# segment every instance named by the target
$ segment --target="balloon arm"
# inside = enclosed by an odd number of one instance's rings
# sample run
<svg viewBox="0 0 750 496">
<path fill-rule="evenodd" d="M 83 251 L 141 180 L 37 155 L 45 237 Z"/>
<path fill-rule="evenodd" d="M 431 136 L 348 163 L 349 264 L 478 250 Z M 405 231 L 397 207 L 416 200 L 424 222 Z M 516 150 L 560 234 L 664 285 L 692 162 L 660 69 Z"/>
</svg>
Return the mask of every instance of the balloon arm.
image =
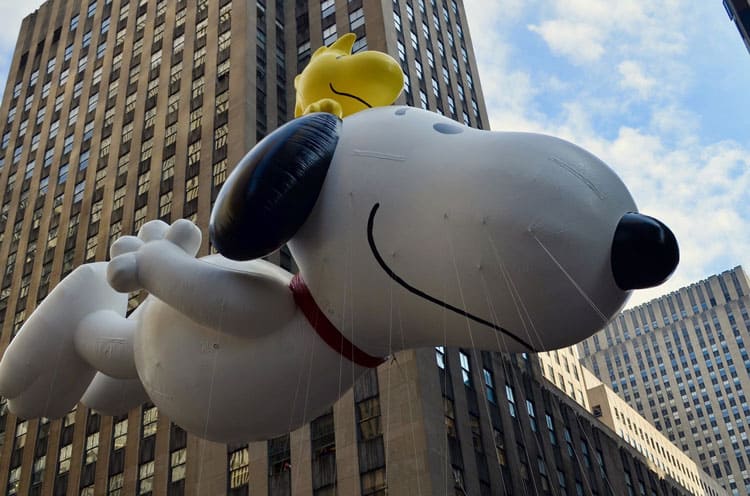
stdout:
<svg viewBox="0 0 750 496">
<path fill-rule="evenodd" d="M 236 271 L 190 256 L 177 246 L 167 241 L 157 241 L 145 244 L 137 254 L 137 277 L 141 286 L 154 296 L 185 315 L 198 324 L 219 330 L 226 333 L 248 337 L 262 336 L 276 329 L 291 318 L 297 310 L 287 282 L 279 275 Z"/>
</svg>

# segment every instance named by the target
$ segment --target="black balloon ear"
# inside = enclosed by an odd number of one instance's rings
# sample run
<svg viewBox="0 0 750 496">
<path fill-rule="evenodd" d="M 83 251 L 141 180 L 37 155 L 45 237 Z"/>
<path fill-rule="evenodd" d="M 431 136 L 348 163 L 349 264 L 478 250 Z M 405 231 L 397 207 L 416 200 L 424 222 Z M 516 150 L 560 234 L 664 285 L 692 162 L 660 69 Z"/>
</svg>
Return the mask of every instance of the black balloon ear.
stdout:
<svg viewBox="0 0 750 496">
<path fill-rule="evenodd" d="M 339 138 L 341 122 L 336 116 L 326 113 L 315 113 L 292 120 L 263 139 L 243 158 L 227 179 L 219 193 L 212 211 L 209 229 L 211 241 L 218 251 L 225 257 L 236 260 L 249 260 L 264 256 L 279 248 L 294 235 L 308 217 L 318 197 L 332 159 Z"/>
</svg>

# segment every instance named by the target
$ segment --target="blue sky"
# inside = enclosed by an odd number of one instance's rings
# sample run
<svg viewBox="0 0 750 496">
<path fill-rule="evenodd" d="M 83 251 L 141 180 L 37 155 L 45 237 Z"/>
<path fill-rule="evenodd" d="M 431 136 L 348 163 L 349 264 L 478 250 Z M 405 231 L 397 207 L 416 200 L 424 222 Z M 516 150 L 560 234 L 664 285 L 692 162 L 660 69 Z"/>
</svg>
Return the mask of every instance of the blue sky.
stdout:
<svg viewBox="0 0 750 496">
<path fill-rule="evenodd" d="M 657 289 L 638 292 L 630 303 L 638 303 L 739 264 L 750 270 L 750 99 L 745 96 L 750 85 L 750 57 L 733 23 L 728 18 L 720 0 L 625 0 L 613 3 L 600 0 L 464 0 L 492 129 L 534 131 L 559 136 L 585 147 L 613 167 L 630 188 L 641 210 L 666 222 L 674 230 L 681 246 L 682 262 L 671 281 Z M 43 2 L 0 1 L 0 86 L 5 80 L 21 20 Z"/>
<path fill-rule="evenodd" d="M 745 96 L 750 85 L 750 56 L 720 0 L 694 1 L 677 0 L 604 2 L 600 0 L 464 0 L 492 130 L 525 130 L 557 135 L 585 147 L 608 163 L 627 183 L 642 212 L 658 217 L 672 227 L 681 245 L 682 263 L 670 282 L 659 288 L 635 293 L 631 305 L 642 302 L 739 264 L 750 270 L 750 99 Z"/>
</svg>

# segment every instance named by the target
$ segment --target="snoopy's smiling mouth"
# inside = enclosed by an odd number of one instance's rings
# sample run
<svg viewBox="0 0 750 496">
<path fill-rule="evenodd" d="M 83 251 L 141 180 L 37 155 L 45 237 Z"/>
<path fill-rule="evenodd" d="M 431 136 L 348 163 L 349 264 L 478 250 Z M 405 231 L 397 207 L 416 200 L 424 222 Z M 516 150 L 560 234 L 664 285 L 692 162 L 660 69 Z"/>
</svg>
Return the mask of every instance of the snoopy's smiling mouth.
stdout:
<svg viewBox="0 0 750 496">
<path fill-rule="evenodd" d="M 376 202 L 372 208 L 368 219 L 367 230 L 368 242 L 373 255 L 378 263 L 388 276 L 408 291 L 441 307 L 456 313 L 474 321 L 489 327 L 503 334 L 532 351 L 535 351 L 535 348 L 506 329 L 491 322 L 471 314 L 455 306 L 451 305 L 428 294 L 405 281 L 388 266 L 380 254 L 375 243 L 373 231 L 374 227 L 374 219 L 380 204 Z"/>
<path fill-rule="evenodd" d="M 333 84 L 329 82 L 329 86 L 332 92 L 337 95 L 344 96 L 354 99 L 365 105 L 366 107 L 371 108 L 373 107 L 368 102 L 361 98 L 355 95 L 339 91 L 334 88 Z"/>
</svg>

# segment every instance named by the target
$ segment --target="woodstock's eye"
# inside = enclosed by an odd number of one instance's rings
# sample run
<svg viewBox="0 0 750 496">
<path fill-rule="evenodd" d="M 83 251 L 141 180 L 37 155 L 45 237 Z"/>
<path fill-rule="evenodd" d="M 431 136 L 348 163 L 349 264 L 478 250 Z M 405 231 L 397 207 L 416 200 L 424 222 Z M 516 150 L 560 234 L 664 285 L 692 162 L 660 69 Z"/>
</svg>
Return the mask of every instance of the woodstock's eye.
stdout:
<svg viewBox="0 0 750 496">
<path fill-rule="evenodd" d="M 335 57 L 337 58 L 335 59 L 339 59 L 344 57 L 344 55 L 340 55 Z"/>
<path fill-rule="evenodd" d="M 436 131 L 442 134 L 459 134 L 463 132 L 463 128 L 457 125 L 450 124 L 446 123 L 437 123 L 432 126 Z"/>
</svg>

